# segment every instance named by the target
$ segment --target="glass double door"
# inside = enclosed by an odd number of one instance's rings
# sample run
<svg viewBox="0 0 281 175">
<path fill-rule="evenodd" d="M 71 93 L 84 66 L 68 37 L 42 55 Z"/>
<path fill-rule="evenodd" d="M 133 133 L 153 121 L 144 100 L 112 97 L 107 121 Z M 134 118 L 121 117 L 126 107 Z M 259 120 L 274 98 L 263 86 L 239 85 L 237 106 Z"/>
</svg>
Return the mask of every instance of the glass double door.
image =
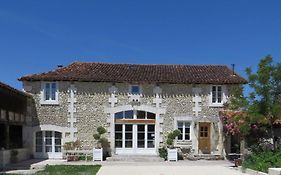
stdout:
<svg viewBox="0 0 281 175">
<path fill-rule="evenodd" d="M 54 159 L 58 158 L 62 158 L 62 134 L 61 132 L 53 131 L 37 131 L 35 135 L 35 150 L 34 157 L 37 158 L 50 158 Z"/>
<path fill-rule="evenodd" d="M 115 124 L 115 142 L 116 154 L 154 154 L 155 152 L 155 124 Z"/>
</svg>

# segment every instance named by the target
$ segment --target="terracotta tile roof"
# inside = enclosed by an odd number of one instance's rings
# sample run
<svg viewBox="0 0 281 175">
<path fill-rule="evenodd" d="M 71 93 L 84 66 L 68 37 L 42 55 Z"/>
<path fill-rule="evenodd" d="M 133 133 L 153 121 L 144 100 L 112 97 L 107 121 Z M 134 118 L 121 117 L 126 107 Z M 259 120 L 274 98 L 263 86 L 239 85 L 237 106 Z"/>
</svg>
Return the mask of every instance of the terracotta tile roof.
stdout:
<svg viewBox="0 0 281 175">
<path fill-rule="evenodd" d="M 24 96 L 29 97 L 31 97 L 31 94 L 18 90 L 0 81 L 0 91 L 4 90 L 9 92 Z"/>
<path fill-rule="evenodd" d="M 182 83 L 187 84 L 191 83 L 208 84 L 244 84 L 248 82 L 245 79 L 238 75 L 233 75 L 232 71 L 226 66 L 222 65 L 154 65 L 132 64 L 112 64 L 108 63 L 84 62 L 74 62 L 68 66 L 51 71 L 45 73 L 35 74 L 24 76 L 19 79 L 21 81 L 82 81 L 105 82 L 125 82 L 148 83 Z"/>
</svg>

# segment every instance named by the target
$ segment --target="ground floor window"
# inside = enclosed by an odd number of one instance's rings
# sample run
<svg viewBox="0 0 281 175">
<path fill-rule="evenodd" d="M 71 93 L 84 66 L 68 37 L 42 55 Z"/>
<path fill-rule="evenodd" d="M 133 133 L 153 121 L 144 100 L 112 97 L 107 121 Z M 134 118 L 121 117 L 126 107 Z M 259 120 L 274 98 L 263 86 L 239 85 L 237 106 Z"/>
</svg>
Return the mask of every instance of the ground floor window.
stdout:
<svg viewBox="0 0 281 175">
<path fill-rule="evenodd" d="M 61 152 L 61 147 L 62 147 L 61 143 L 62 135 L 60 132 L 52 131 L 37 131 L 35 137 L 35 152 L 43 152 L 47 153 L 56 152 Z"/>
<path fill-rule="evenodd" d="M 181 133 L 178 137 L 179 142 L 180 141 L 183 141 L 190 140 L 190 124 L 191 126 L 190 122 L 184 121 L 179 121 L 178 120 L 177 125 L 179 131 L 180 129 Z"/>
</svg>

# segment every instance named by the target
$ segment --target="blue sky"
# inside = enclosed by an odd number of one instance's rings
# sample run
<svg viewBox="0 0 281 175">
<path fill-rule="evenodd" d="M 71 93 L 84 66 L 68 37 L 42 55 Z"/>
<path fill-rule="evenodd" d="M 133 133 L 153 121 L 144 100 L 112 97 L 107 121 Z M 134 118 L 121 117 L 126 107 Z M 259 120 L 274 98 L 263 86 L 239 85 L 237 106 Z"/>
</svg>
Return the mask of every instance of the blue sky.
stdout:
<svg viewBox="0 0 281 175">
<path fill-rule="evenodd" d="M 245 77 L 244 69 L 249 66 L 255 67 L 260 59 L 270 53 L 276 61 L 281 62 L 281 0 L 275 0 L 268 1 L 262 0 L 180 0 L 152 0 L 85 0 L 77 1 L 66 0 L 28 1 L 1 0 L 0 5 L 0 80 L 21 90 L 21 83 L 16 80 L 23 75 L 53 70 L 59 64 L 67 65 L 74 61 L 93 61 L 118 63 L 173 64 L 236 64 L 236 71 Z"/>
</svg>

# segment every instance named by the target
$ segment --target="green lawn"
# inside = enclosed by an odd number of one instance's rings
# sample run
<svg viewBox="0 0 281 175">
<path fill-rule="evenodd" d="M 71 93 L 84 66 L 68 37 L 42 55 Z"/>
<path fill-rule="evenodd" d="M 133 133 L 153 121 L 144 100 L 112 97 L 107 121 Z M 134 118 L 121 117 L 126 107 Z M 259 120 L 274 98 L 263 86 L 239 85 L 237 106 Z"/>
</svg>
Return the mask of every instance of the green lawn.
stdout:
<svg viewBox="0 0 281 175">
<path fill-rule="evenodd" d="M 96 175 L 99 170 L 101 166 L 102 165 L 55 165 L 53 166 L 47 166 L 45 170 L 41 171 L 39 171 L 33 175 Z"/>
<path fill-rule="evenodd" d="M 99 165 L 77 165 L 73 166 L 69 165 L 58 165 L 54 166 L 47 166 L 45 170 L 44 171 L 40 171 L 35 174 L 36 175 L 96 175 L 99 170 L 101 166 Z"/>
</svg>

